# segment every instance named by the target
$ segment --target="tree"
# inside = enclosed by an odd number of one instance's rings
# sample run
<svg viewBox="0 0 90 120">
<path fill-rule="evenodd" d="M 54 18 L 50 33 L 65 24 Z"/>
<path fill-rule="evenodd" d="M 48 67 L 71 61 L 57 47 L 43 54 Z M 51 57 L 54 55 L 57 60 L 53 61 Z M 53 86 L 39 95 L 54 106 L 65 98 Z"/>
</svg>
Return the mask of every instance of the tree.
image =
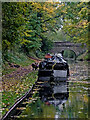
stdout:
<svg viewBox="0 0 90 120">
<path fill-rule="evenodd" d="M 2 28 L 3 26 L 2 31 L 2 49 L 3 55 L 7 53 L 9 51 L 7 50 L 12 50 L 13 48 L 13 51 L 16 44 L 18 41 L 20 30 L 19 32 L 19 27 L 23 25 L 24 23 L 23 13 L 22 4 L 14 3 L 13 2 L 9 3 L 5 2 L 7 3 L 2 3 Z"/>
<path fill-rule="evenodd" d="M 43 41 L 46 40 L 44 33 L 45 33 L 50 30 L 53 30 L 51 29 L 54 25 L 55 20 L 51 20 L 50 23 L 47 21 L 44 22 L 45 19 L 48 19 L 52 17 L 52 15 L 54 15 L 53 11 L 52 4 L 45 3 L 38 3 L 32 2 L 20 3 L 16 2 L 14 3 L 10 2 L 12 3 L 3 3 L 2 7 L 3 15 L 3 30 L 2 37 L 3 35 L 2 41 L 3 51 L 3 55 L 7 53 L 9 49 L 11 51 L 13 51 L 16 46 L 19 48 L 21 48 L 26 52 L 28 53 L 32 51 L 36 51 L 37 49 L 41 49 L 42 47 Z M 48 47 L 50 46 L 48 45 L 47 45 Z M 49 39 L 48 40 L 49 42 Z"/>
<path fill-rule="evenodd" d="M 34 54 L 38 49 L 38 51 L 47 52 L 51 49 L 53 38 L 58 39 L 60 38 L 62 40 L 66 39 L 67 40 L 71 40 L 77 42 L 86 43 L 89 47 L 88 32 L 88 27 L 89 23 L 88 18 L 88 3 L 81 2 L 77 3 L 69 2 L 59 2 L 55 3 L 51 2 L 52 3 L 44 2 L 10 2 L 8 3 L 2 3 L 2 7 L 3 19 L 2 23 L 3 29 L 2 38 L 3 54 L 5 54 L 9 51 L 8 50 L 13 51 L 16 47 L 19 49 L 24 50 L 24 52 L 28 54 L 33 51 L 34 51 Z M 54 36 L 55 34 L 56 32 L 56 36 Z"/>
<path fill-rule="evenodd" d="M 75 42 L 78 42 L 83 44 L 86 43 L 88 47 L 89 46 L 90 46 L 89 40 L 88 37 L 88 28 L 89 24 L 88 17 L 88 12 L 89 8 L 88 3 L 80 2 L 78 3 L 67 3 L 66 6 L 65 11 L 66 9 L 66 13 L 64 17 L 63 31 L 69 36 L 70 36 L 71 40 Z"/>
</svg>

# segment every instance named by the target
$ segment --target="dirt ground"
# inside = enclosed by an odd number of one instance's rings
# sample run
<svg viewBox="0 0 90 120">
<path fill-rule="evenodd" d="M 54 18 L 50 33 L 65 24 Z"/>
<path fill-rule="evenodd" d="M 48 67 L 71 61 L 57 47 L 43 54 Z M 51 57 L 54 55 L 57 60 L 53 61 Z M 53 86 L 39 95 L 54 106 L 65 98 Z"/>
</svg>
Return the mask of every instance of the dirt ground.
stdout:
<svg viewBox="0 0 90 120">
<path fill-rule="evenodd" d="M 2 89 L 5 90 L 9 89 L 10 87 L 16 84 L 17 84 L 18 80 L 21 80 L 24 76 L 33 71 L 32 66 L 30 65 L 25 67 L 21 67 L 17 68 L 17 70 L 12 72 L 11 74 L 7 74 L 2 76 Z M 35 62 L 39 64 L 39 63 L 42 61 L 37 59 L 31 58 L 29 59 L 31 59 L 35 61 Z"/>
</svg>

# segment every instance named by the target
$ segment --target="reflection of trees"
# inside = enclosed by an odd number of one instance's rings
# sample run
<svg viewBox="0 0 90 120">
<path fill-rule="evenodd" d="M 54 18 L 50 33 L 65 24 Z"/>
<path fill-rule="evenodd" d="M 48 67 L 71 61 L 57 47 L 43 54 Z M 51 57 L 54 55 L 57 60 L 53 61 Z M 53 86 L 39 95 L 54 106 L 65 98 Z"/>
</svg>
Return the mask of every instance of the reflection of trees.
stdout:
<svg viewBox="0 0 90 120">
<path fill-rule="evenodd" d="M 83 88 L 84 84 L 82 87 L 82 85 L 73 83 L 74 84 L 68 84 L 70 85 L 69 90 L 69 98 L 65 105 L 64 111 L 61 113 L 60 117 L 63 118 L 63 117 L 66 118 L 64 117 L 68 118 L 66 117 L 73 118 L 87 118 L 88 116 L 88 103 L 87 98 L 88 100 L 87 94 Z"/>
<path fill-rule="evenodd" d="M 55 114 L 55 110 L 56 111 L 53 105 L 52 107 L 51 105 L 49 106 L 47 105 L 38 98 L 38 99 L 34 104 L 34 102 L 30 104 L 29 105 L 26 110 L 26 111 L 21 114 L 28 115 L 27 117 L 28 119 L 33 118 L 33 119 L 36 118 L 54 118 Z"/>
</svg>

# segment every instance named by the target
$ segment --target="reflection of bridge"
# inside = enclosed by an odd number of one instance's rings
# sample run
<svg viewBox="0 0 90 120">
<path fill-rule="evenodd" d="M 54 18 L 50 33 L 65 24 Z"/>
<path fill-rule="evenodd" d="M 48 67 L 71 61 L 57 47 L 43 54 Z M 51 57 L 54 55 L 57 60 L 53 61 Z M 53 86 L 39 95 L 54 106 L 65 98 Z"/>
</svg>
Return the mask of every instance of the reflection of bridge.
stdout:
<svg viewBox="0 0 90 120">
<path fill-rule="evenodd" d="M 59 41 L 61 42 L 54 42 L 54 46 L 51 51 L 51 53 L 59 53 L 63 51 L 64 50 L 70 50 L 74 52 L 76 56 L 77 56 L 82 53 L 86 51 L 87 47 L 86 49 L 86 45 L 85 44 L 83 48 L 81 43 L 79 43 L 65 42 Z"/>
</svg>

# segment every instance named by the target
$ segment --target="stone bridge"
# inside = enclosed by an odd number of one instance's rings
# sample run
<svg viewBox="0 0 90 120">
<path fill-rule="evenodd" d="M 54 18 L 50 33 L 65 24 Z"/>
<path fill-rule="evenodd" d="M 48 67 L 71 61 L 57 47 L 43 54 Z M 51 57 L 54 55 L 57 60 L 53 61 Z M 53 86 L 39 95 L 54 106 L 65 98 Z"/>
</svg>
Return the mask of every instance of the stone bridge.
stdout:
<svg viewBox="0 0 90 120">
<path fill-rule="evenodd" d="M 51 50 L 50 52 L 53 53 L 59 53 L 65 50 L 70 50 L 74 52 L 76 57 L 81 54 L 85 52 L 87 49 L 85 44 L 83 48 L 81 43 L 77 43 L 67 42 L 59 41 L 61 42 L 54 42 L 54 46 Z"/>
</svg>

